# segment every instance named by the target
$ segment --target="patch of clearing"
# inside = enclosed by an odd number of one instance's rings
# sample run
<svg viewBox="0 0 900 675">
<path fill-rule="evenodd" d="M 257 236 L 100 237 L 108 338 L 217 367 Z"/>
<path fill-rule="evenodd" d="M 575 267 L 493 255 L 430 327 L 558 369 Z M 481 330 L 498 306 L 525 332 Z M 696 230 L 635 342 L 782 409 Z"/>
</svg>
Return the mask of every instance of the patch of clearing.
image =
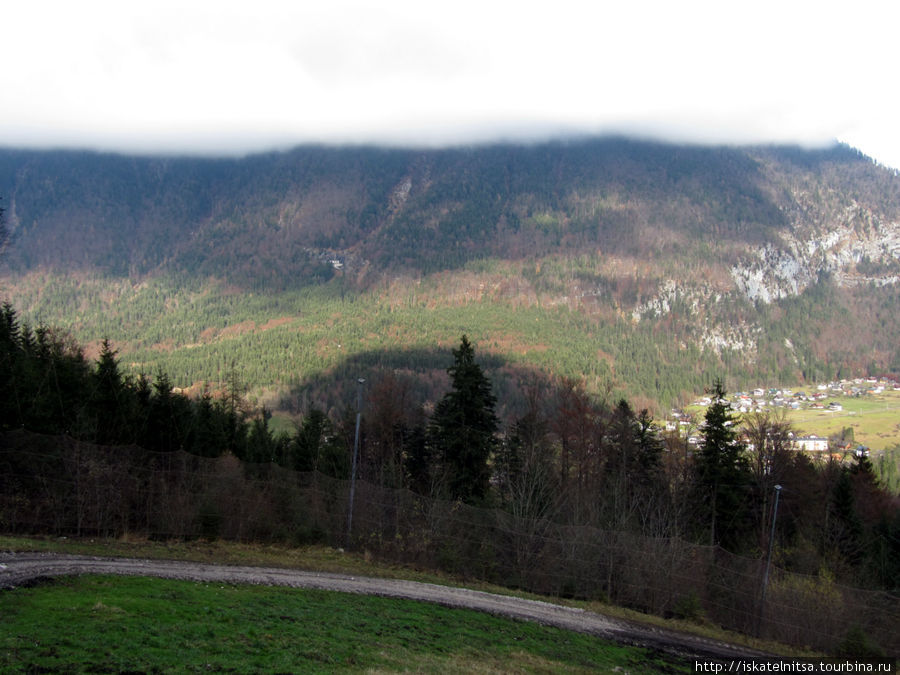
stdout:
<svg viewBox="0 0 900 675">
<path fill-rule="evenodd" d="M 285 317 L 287 316 L 270 319 L 264 324 L 258 327 L 258 331 L 264 331 L 279 327 L 288 323 L 292 321 L 294 317 Z"/>
<path fill-rule="evenodd" d="M 501 355 L 507 353 L 520 353 L 524 355 L 530 352 L 545 352 L 549 350 L 549 345 L 542 343 L 531 343 L 524 337 L 520 335 L 506 334 L 492 335 L 486 342 L 492 352 Z"/>
<path fill-rule="evenodd" d="M 256 328 L 255 322 L 251 320 L 247 320 L 233 325 L 227 326 L 219 331 L 218 336 L 220 339 L 233 337 L 243 335 L 254 332 Z"/>
<path fill-rule="evenodd" d="M 177 346 L 175 341 L 173 338 L 169 338 L 163 341 L 154 344 L 149 348 L 153 351 L 159 352 L 170 353 L 176 350 Z"/>
</svg>

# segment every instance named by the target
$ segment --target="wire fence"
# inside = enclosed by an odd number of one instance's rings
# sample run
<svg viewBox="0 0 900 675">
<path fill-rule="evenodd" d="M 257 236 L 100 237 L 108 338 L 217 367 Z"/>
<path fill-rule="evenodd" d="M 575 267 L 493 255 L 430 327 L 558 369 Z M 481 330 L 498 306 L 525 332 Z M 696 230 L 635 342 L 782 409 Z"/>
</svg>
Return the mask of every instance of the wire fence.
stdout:
<svg viewBox="0 0 900 675">
<path fill-rule="evenodd" d="M 95 446 L 67 438 L 13 432 L 0 436 L 0 531 L 14 533 L 115 537 L 133 535 L 162 539 L 218 538 L 243 542 L 320 543 L 366 551 L 384 560 L 444 570 L 453 574 L 553 596 L 603 600 L 663 616 L 702 617 L 726 628 L 830 652 L 854 629 L 888 653 L 899 653 L 900 598 L 892 594 L 843 586 L 824 576 L 805 576 L 773 568 L 763 603 L 762 585 L 764 560 L 733 555 L 717 547 L 696 545 L 677 538 L 661 538 L 514 516 L 503 510 L 477 508 L 357 481 L 351 533 L 348 529 L 349 482 L 320 474 L 291 471 L 273 464 L 244 464 L 229 454 L 212 460 L 184 453 L 154 453 L 135 446 Z"/>
</svg>

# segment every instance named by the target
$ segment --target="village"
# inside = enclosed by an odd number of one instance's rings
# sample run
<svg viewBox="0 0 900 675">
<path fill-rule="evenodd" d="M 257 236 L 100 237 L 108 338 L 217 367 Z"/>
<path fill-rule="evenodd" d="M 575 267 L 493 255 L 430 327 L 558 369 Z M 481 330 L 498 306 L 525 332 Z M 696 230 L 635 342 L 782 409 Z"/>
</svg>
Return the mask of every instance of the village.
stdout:
<svg viewBox="0 0 900 675">
<path fill-rule="evenodd" d="M 822 460 L 846 461 L 856 456 L 869 457 L 870 448 L 846 432 L 851 426 L 842 427 L 842 433 L 809 433 L 798 423 L 799 413 L 807 412 L 804 421 L 809 420 L 809 414 L 820 413 L 823 418 L 856 415 L 855 411 L 845 409 L 853 399 L 871 398 L 892 394 L 897 397 L 893 408 L 898 422 L 896 429 L 900 430 L 900 382 L 894 379 L 873 377 L 829 382 L 800 390 L 770 387 L 758 387 L 750 391 L 741 391 L 729 395 L 728 404 L 736 419 L 740 420 L 745 415 L 777 411 L 783 411 L 785 418 L 794 428 L 789 434 L 794 449 Z M 698 447 L 702 441 L 700 433 L 706 408 L 713 403 L 709 396 L 702 396 L 684 409 L 673 409 L 665 423 L 666 433 L 676 433 L 686 439 L 689 446 Z M 827 428 L 829 419 L 811 426 Z M 752 450 L 749 440 L 741 435 L 742 441 Z M 900 433 L 894 442 L 900 443 Z"/>
</svg>

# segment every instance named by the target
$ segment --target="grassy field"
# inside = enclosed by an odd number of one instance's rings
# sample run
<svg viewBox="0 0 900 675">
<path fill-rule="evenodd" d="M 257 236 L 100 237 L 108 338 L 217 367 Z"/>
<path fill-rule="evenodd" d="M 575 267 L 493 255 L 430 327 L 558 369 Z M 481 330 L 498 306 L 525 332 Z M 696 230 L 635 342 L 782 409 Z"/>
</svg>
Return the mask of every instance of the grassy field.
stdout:
<svg viewBox="0 0 900 675">
<path fill-rule="evenodd" d="M 28 672 L 367 672 L 610 672 L 616 670 L 643 672 L 689 672 L 689 665 L 645 650 L 622 647 L 596 638 L 530 623 L 507 620 L 477 612 L 445 608 L 425 603 L 311 590 L 206 584 L 167 580 L 97 576 L 65 578 L 38 587 L 17 589 L 0 594 L 4 630 L 0 640 L 0 670 Z"/>
<path fill-rule="evenodd" d="M 787 408 L 781 408 L 797 433 L 802 435 L 811 434 L 827 437 L 836 434 L 849 427 L 853 429 L 855 443 L 864 445 L 874 451 L 881 451 L 900 444 L 900 391 L 886 391 L 881 394 L 856 397 L 850 396 L 834 396 L 822 401 L 826 405 L 834 400 L 843 406 L 843 411 L 833 411 L 818 409 L 808 409 L 791 410 Z M 700 420 L 704 417 L 707 408 L 693 404 L 685 409 Z M 809 391 L 809 387 L 798 386 L 792 391 Z"/>
<path fill-rule="evenodd" d="M 688 672 L 689 664 L 644 650 L 621 647 L 593 637 L 484 615 L 411 602 L 291 589 L 200 584 L 120 577 L 83 577 L 0 593 L 0 613 L 5 631 L 0 632 L 0 672 L 162 671 L 231 670 L 238 672 L 332 672 L 336 670 L 376 672 L 602 672 L 617 669 L 627 672 Z M 323 547 L 290 548 L 214 542 L 166 542 L 17 538 L 0 536 L 0 550 L 47 551 L 284 567 L 349 574 L 408 579 L 448 585 L 464 585 L 459 581 L 435 573 L 383 564 L 362 556 Z M 597 603 L 562 602 L 637 622 L 688 632 L 786 655 L 805 655 L 780 645 L 760 642 L 707 624 L 663 619 Z M 501 594 L 512 591 L 483 584 L 465 583 L 467 587 Z"/>
<path fill-rule="evenodd" d="M 880 394 L 868 394 L 860 397 L 837 395 L 824 400 L 825 405 L 833 401 L 840 403 L 843 409 L 839 411 L 806 408 L 797 410 L 779 408 L 798 435 L 816 435 L 828 438 L 840 434 L 849 428 L 853 431 L 852 446 L 862 445 L 870 449 L 870 460 L 883 487 L 895 494 L 900 494 L 900 391 L 887 390 Z M 685 409 L 700 422 L 706 414 L 706 407 L 693 404 Z M 809 386 L 797 385 L 792 391 L 810 391 Z M 848 454 L 844 459 L 848 461 L 853 457 Z"/>
<path fill-rule="evenodd" d="M 900 392 L 888 391 L 881 394 L 856 397 L 845 396 L 826 400 L 840 402 L 844 410 L 837 412 L 810 409 L 790 411 L 787 418 L 800 432 L 827 437 L 840 432 L 848 427 L 853 429 L 855 442 L 866 446 L 873 450 L 883 450 L 894 445 L 900 444 Z"/>
</svg>

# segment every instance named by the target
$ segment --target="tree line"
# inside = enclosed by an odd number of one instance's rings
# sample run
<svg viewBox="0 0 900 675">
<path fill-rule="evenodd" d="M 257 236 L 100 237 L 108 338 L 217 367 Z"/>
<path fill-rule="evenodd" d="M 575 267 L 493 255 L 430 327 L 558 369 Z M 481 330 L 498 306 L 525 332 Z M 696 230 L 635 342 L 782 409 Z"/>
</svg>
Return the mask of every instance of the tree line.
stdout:
<svg viewBox="0 0 900 675">
<path fill-rule="evenodd" d="M 100 278 L 28 276 L 11 283 L 21 315 L 58 322 L 84 341 L 107 335 L 121 351 L 124 369 L 132 373 L 166 371 L 177 386 L 225 381 L 231 363 L 237 363 L 250 391 L 280 386 L 292 389 L 276 407 L 289 407 L 292 395 L 312 397 L 325 411 L 341 403 L 330 396 L 336 385 L 328 376 L 342 368 L 362 369 L 364 377 L 400 358 L 413 370 L 443 372 L 433 364 L 440 356 L 434 336 L 458 335 L 462 325 L 486 352 L 505 358 L 513 368 L 495 372 L 494 385 L 505 390 L 520 389 L 514 370 L 538 369 L 585 380 L 594 393 L 598 382 L 614 377 L 619 395 L 646 398 L 660 406 L 653 412 L 684 404 L 709 381 L 711 372 L 726 376 L 732 388 L 745 389 L 761 382 L 819 382 L 859 374 L 881 375 L 900 362 L 900 350 L 891 338 L 898 330 L 898 290 L 843 289 L 824 279 L 808 288 L 802 295 L 757 308 L 736 299 L 707 306 L 698 317 L 674 301 L 670 312 L 657 317 L 651 313 L 636 323 L 613 307 L 646 297 L 656 285 L 645 280 L 644 271 L 616 279 L 603 277 L 600 254 L 577 261 L 542 261 L 516 269 L 495 261 L 485 274 L 399 283 L 380 292 L 341 291 L 342 277 L 313 288 L 276 294 L 239 293 L 215 281 L 185 285 L 161 278 L 137 284 Z M 603 291 L 602 297 L 569 298 L 592 306 L 557 306 L 551 295 L 527 305 L 518 301 L 540 285 L 538 279 L 558 285 L 552 296 L 562 297 L 574 286 L 590 289 L 626 281 L 648 285 L 626 303 L 616 299 L 619 293 Z M 508 295 L 459 300 L 482 281 L 489 287 L 494 276 L 510 283 Z M 738 342 L 714 348 L 705 342 L 704 331 L 717 325 Z M 739 327 L 732 336 L 726 326 Z M 503 394 L 501 407 L 512 397 Z"/>
<path fill-rule="evenodd" d="M 677 537 L 756 557 L 768 552 L 773 531 L 775 560 L 782 568 L 817 575 L 824 570 L 842 581 L 896 591 L 900 577 L 900 505 L 879 483 L 867 458 L 818 464 L 791 449 L 789 423 L 773 414 L 756 414 L 739 423 L 728 407 L 723 382 L 715 382 L 697 447 L 678 434 L 661 432 L 648 410 L 635 410 L 627 399 L 590 395 L 580 381 L 568 377 L 523 384 L 522 403 L 501 421 L 492 382 L 476 359 L 474 345 L 464 334 L 447 369 L 449 387 L 432 407 L 421 402 L 411 378 L 391 369 L 377 373 L 366 382 L 359 442 L 358 476 L 374 485 L 404 489 L 446 501 L 501 509 L 520 519 L 599 528 L 651 537 Z M 336 412 L 308 409 L 291 432 L 274 432 L 269 411 L 249 406 L 235 367 L 222 388 L 190 398 L 176 389 L 162 370 L 152 376 L 123 374 L 114 347 L 105 339 L 95 362 L 88 360 L 80 346 L 63 332 L 24 324 L 8 302 L 0 313 L 0 430 L 60 435 L 103 446 L 137 446 L 156 453 L 186 452 L 203 458 L 234 456 L 250 474 L 265 465 L 347 479 L 356 445 L 353 402 Z M 780 504 L 776 510 L 775 485 L 780 486 Z M 38 467 L 19 466 L 20 476 Z"/>
</svg>

